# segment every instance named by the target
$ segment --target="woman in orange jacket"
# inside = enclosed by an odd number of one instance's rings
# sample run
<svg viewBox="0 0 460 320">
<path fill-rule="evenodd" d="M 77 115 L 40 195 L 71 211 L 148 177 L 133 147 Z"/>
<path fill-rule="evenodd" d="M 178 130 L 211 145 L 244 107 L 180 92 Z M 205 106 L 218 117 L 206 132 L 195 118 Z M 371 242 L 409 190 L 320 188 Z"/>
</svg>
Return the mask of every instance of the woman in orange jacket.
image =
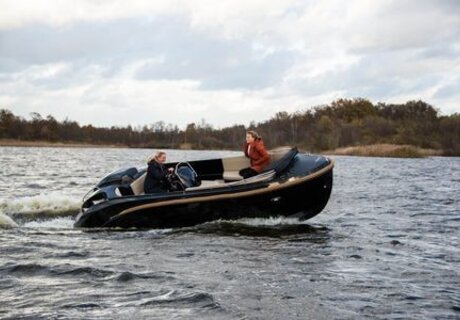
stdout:
<svg viewBox="0 0 460 320">
<path fill-rule="evenodd" d="M 254 131 L 246 131 L 246 143 L 244 147 L 244 155 L 250 159 L 250 167 L 242 169 L 239 173 L 243 178 L 247 178 L 259 174 L 269 164 L 270 158 L 269 154 L 266 150 L 263 142 L 261 137 Z"/>
</svg>

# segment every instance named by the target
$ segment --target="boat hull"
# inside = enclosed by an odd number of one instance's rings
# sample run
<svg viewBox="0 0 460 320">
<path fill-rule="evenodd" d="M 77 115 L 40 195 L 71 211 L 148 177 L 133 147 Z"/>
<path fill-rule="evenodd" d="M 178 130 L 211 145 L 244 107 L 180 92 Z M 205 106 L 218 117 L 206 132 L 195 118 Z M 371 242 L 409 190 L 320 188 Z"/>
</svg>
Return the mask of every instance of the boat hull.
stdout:
<svg viewBox="0 0 460 320">
<path fill-rule="evenodd" d="M 309 219 L 321 212 L 328 202 L 331 193 L 333 181 L 333 163 L 312 175 L 293 181 L 289 179 L 262 186 L 252 190 L 243 190 L 239 192 L 217 192 L 212 193 L 172 197 L 167 198 L 137 197 L 107 201 L 101 208 L 91 208 L 89 212 L 80 215 L 75 223 L 75 227 L 99 227 L 144 228 L 169 228 L 190 226 L 214 220 L 231 220 L 243 218 L 295 217 L 301 220 Z"/>
</svg>

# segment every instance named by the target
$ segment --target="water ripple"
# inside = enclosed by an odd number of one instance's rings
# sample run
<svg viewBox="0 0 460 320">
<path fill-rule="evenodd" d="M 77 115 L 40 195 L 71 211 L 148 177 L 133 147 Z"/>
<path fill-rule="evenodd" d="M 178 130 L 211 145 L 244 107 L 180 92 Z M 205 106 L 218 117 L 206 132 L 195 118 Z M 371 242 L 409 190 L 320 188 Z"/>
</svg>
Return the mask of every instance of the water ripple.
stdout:
<svg viewBox="0 0 460 320">
<path fill-rule="evenodd" d="M 72 230 L 73 217 L 85 192 L 107 172 L 131 164 L 144 165 L 143 160 L 153 151 L 146 149 L 90 149 L 8 148 L 8 161 L 0 157 L 3 173 L 0 177 L 0 185 L 15 186 L 2 189 L 0 201 L 0 219 L 13 219 L 19 227 L 0 230 L 0 318 L 7 319 L 280 319 L 458 319 L 460 315 L 460 253 L 459 180 L 460 158 L 434 158 L 410 160 L 375 158 L 337 157 L 332 197 L 326 209 L 311 221 L 303 222 L 290 219 L 243 219 L 236 221 L 217 221 L 189 228 L 160 230 Z M 220 155 L 216 152 L 167 150 L 172 161 Z M 40 165 L 44 160 L 49 166 Z"/>
</svg>

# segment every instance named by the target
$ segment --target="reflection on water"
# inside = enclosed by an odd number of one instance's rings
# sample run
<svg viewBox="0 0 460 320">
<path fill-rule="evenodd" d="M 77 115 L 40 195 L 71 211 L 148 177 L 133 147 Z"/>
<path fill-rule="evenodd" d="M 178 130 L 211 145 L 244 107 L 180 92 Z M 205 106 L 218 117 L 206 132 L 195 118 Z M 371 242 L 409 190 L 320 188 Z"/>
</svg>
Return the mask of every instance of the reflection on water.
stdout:
<svg viewBox="0 0 460 320">
<path fill-rule="evenodd" d="M 243 219 L 235 221 L 218 221 L 207 223 L 194 227 L 177 229 L 175 232 L 194 232 L 204 234 L 216 234 L 222 236 L 227 236 L 238 237 L 242 236 L 251 237 L 263 237 L 289 239 L 291 237 L 300 240 L 298 236 L 304 236 L 309 235 L 303 240 L 310 241 L 326 241 L 328 228 L 321 226 L 312 226 L 307 224 L 301 223 L 297 220 L 284 218 L 276 219 Z"/>
<path fill-rule="evenodd" d="M 0 226 L 18 223 L 18 227 L 0 230 L 0 318 L 123 318 L 156 319 L 174 318 L 227 319 L 345 319 L 368 318 L 458 319 L 460 315 L 459 231 L 460 158 L 399 159 L 336 157 L 333 192 L 326 210 L 310 221 L 300 223 L 291 219 L 243 219 L 236 221 L 216 221 L 189 228 L 152 230 L 80 230 L 72 228 L 73 218 L 86 191 L 104 175 L 120 167 L 143 165 L 151 150 L 105 149 L 0 148 L 2 172 L 0 176 Z M 171 161 L 218 157 L 234 154 L 230 152 L 197 152 L 172 150 L 167 152 Z"/>
</svg>

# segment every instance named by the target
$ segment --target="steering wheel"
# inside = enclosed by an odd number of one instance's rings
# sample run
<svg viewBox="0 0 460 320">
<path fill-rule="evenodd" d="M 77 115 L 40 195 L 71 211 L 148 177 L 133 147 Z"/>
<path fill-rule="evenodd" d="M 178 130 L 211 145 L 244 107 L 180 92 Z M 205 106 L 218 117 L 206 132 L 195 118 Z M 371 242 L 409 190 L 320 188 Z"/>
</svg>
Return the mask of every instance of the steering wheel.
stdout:
<svg viewBox="0 0 460 320">
<path fill-rule="evenodd" d="M 169 191 L 173 192 L 176 191 L 183 191 L 185 190 L 185 186 L 184 185 L 180 179 L 176 174 L 175 172 L 171 173 L 166 175 L 166 176 L 168 183 L 169 186 L 168 187 Z"/>
</svg>

